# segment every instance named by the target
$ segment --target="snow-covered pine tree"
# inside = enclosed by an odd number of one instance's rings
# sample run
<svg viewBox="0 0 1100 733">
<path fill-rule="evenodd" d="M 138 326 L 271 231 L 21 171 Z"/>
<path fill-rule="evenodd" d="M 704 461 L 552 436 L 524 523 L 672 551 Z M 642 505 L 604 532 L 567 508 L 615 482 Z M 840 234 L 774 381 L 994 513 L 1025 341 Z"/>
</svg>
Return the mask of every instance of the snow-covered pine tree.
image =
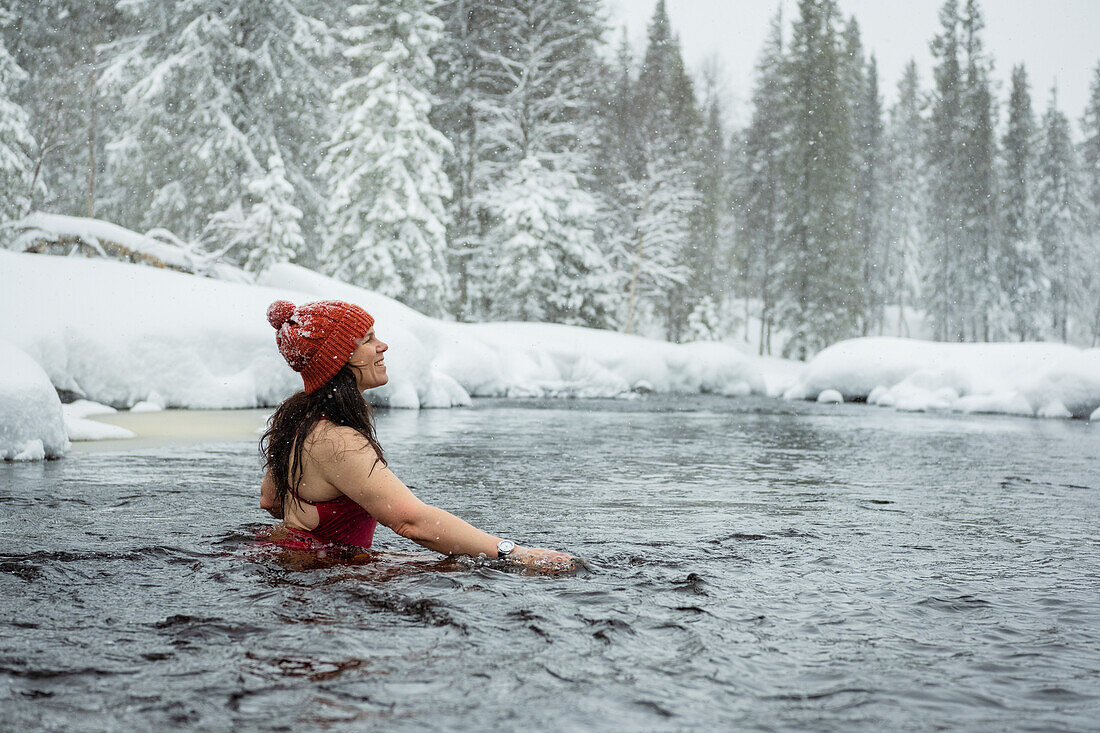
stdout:
<svg viewBox="0 0 1100 733">
<path fill-rule="evenodd" d="M 884 192 L 884 171 L 888 165 L 884 135 L 877 61 L 872 54 L 866 68 L 863 87 L 859 91 L 862 96 L 854 139 L 856 147 L 856 203 L 855 232 L 863 260 L 863 276 L 866 290 L 862 329 L 864 334 L 875 333 L 882 334 L 884 329 L 886 299 L 888 294 L 886 240 L 887 201 Z"/>
<path fill-rule="evenodd" d="M 1085 137 L 1081 145 L 1082 179 L 1084 193 L 1086 225 L 1085 230 L 1090 236 L 1084 241 L 1087 248 L 1082 264 L 1086 271 L 1085 275 L 1088 289 L 1085 301 L 1085 311 L 1082 315 L 1083 325 L 1088 326 L 1092 346 L 1100 345 L 1100 63 L 1097 64 L 1090 86 L 1090 96 L 1081 125 Z"/>
<path fill-rule="evenodd" d="M 703 81 L 705 120 L 695 157 L 699 166 L 698 189 L 699 199 L 692 221 L 694 243 L 686 252 L 685 263 L 688 275 L 685 307 L 689 308 L 688 326 L 681 334 L 682 338 L 693 340 L 716 338 L 727 329 L 719 322 L 720 306 L 735 287 L 732 226 L 732 187 L 729 173 L 730 161 L 719 82 L 721 71 L 712 64 L 705 71 Z"/>
<path fill-rule="evenodd" d="M 291 203 L 295 188 L 288 182 L 282 158 L 272 140 L 274 151 L 269 157 L 266 174 L 248 183 L 247 189 L 252 204 L 246 213 L 238 204 L 226 211 L 220 212 L 213 217 L 210 226 L 227 249 L 239 260 L 244 262 L 245 269 L 257 273 L 276 263 L 295 260 L 304 248 L 305 241 L 299 224 L 303 213 Z"/>
<path fill-rule="evenodd" d="M 312 0 L 183 0 L 168 5 L 160 0 L 133 0 L 123 5 L 136 27 L 104 72 L 103 84 L 122 93 L 118 135 L 107 148 L 107 173 L 113 194 L 105 203 L 111 217 L 131 227 L 165 226 L 186 239 L 198 238 L 216 212 L 232 209 L 248 199 L 247 183 L 264 176 L 270 139 L 275 138 L 296 196 L 293 205 L 304 211 L 302 226 L 308 234 L 315 228 L 320 197 L 312 190 L 316 163 L 316 136 L 326 129 L 328 77 L 319 64 L 332 52 L 330 28 L 310 12 L 323 12 L 325 4 Z"/>
<path fill-rule="evenodd" d="M 939 12 L 941 30 L 931 42 L 932 55 L 938 61 L 933 72 L 934 84 L 931 96 L 931 109 L 926 150 L 928 195 L 925 232 L 928 246 L 924 253 L 924 304 L 936 339 L 962 341 L 965 337 L 965 316 L 957 305 L 966 299 L 968 271 L 961 255 L 965 251 L 963 230 L 965 193 L 962 183 L 964 162 L 960 153 L 963 123 L 963 78 L 960 66 L 959 12 L 957 0 L 946 0 Z"/>
<path fill-rule="evenodd" d="M 493 180 L 479 203 L 490 215 L 489 226 L 471 269 L 479 275 L 482 309 L 497 318 L 532 318 L 530 302 L 515 281 L 515 263 L 524 260 L 544 273 L 527 272 L 524 277 L 531 282 L 556 283 L 557 293 L 547 293 L 546 316 L 596 326 L 609 326 L 614 318 L 609 308 L 615 282 L 609 270 L 607 256 L 596 249 L 596 205 L 583 177 L 592 167 L 593 146 L 585 134 L 590 106 L 587 96 L 592 74 L 598 67 L 596 46 L 602 31 L 595 0 L 572 0 L 548 3 L 537 0 L 500 0 L 498 52 L 486 60 L 494 92 L 483 99 L 485 165 Z M 535 212 L 559 211 L 546 226 L 555 243 L 542 243 L 529 235 Z M 584 268 L 593 268 L 581 284 L 561 275 L 579 272 Z M 560 309 L 567 304 L 586 305 L 572 315 Z M 577 291 L 580 286 L 599 290 L 583 295 Z"/>
<path fill-rule="evenodd" d="M 961 157 L 962 188 L 964 193 L 962 226 L 964 250 L 962 257 L 967 273 L 967 287 L 963 290 L 964 332 L 970 340 L 989 341 L 991 328 L 990 315 L 996 308 L 999 298 L 995 259 L 997 226 L 996 144 L 995 138 L 996 110 L 990 86 L 992 62 L 986 57 L 980 35 L 985 25 L 977 0 L 967 0 L 959 23 L 964 52 L 963 75 Z"/>
<path fill-rule="evenodd" d="M 9 34 L 8 47 L 30 78 L 16 99 L 29 114 L 37 145 L 31 152 L 38 178 L 50 193 L 38 203 L 55 212 L 84 216 L 96 215 L 98 203 L 105 193 L 102 178 L 104 166 L 104 145 L 109 135 L 117 100 L 100 82 L 100 75 L 121 30 L 124 16 L 117 0 L 9 0 L 5 4 L 18 23 L 11 23 L 5 32 Z"/>
<path fill-rule="evenodd" d="M 596 75 L 596 98 L 593 105 L 594 128 L 592 138 L 595 143 L 592 155 L 595 193 L 597 197 L 598 215 L 596 234 L 601 250 L 606 253 L 609 269 L 620 281 L 619 291 L 624 286 L 629 288 L 629 278 L 632 262 L 635 203 L 629 183 L 640 179 L 644 172 L 644 163 L 638 154 L 642 147 L 643 133 L 636 101 L 636 83 L 630 46 L 624 29 L 615 57 L 607 69 Z M 614 324 L 618 327 L 624 325 L 626 305 L 620 292 L 620 308 Z"/>
<path fill-rule="evenodd" d="M 35 148 L 35 140 L 29 128 L 30 120 L 26 112 L 9 94 L 27 79 L 27 73 L 20 68 L 0 37 L 0 223 L 26 214 L 30 205 L 34 187 L 42 188 L 41 179 L 35 180 L 34 165 L 28 153 Z M 7 25 L 8 19 L 4 11 L 0 8 L 0 25 Z"/>
<path fill-rule="evenodd" d="M 684 284 L 688 277 L 681 256 L 689 240 L 690 230 L 686 225 L 698 203 L 698 195 L 694 188 L 684 185 L 681 171 L 667 165 L 667 161 L 650 159 L 646 161 L 647 168 L 642 176 L 623 185 L 623 198 L 632 203 L 628 257 L 626 316 L 624 320 L 624 332 L 633 333 L 643 317 L 667 315 L 659 310 L 659 303 L 666 294 Z"/>
<path fill-rule="evenodd" d="M 887 135 L 888 159 L 886 188 L 890 214 L 887 220 L 887 233 L 883 268 L 887 284 L 887 302 L 898 306 L 897 324 L 890 324 L 890 331 L 900 337 L 911 336 L 906 310 L 918 303 L 921 297 L 921 263 L 925 207 L 924 196 L 927 186 L 924 180 L 924 162 L 922 144 L 925 134 L 922 99 L 916 63 L 910 59 L 898 84 L 897 99 L 890 111 Z"/>
<path fill-rule="evenodd" d="M 1044 302 L 1046 288 L 1042 256 L 1035 237 L 1035 123 L 1026 71 L 1022 63 L 1013 69 L 1006 130 L 1002 140 L 1002 183 L 1000 219 L 1000 247 L 995 259 L 999 284 L 999 302 L 994 313 L 992 337 L 997 339 L 1014 338 L 1020 341 L 1040 340 L 1046 329 Z"/>
<path fill-rule="evenodd" d="M 672 31 L 664 0 L 658 0 L 648 28 L 646 52 L 636 87 L 637 122 L 642 131 L 635 178 L 625 184 L 628 198 L 633 200 L 632 240 L 628 246 L 633 261 L 630 269 L 625 326 L 628 332 L 634 330 L 640 305 L 663 321 L 666 338 L 679 341 L 694 303 L 686 283 L 692 278 L 690 248 L 699 246 L 694 220 L 700 199 L 699 182 L 702 166 L 698 154 L 702 126 L 692 81 L 686 73 L 678 39 Z M 654 260 L 657 246 L 671 250 Z M 640 298 L 656 300 L 642 305 Z"/>
<path fill-rule="evenodd" d="M 861 315 L 861 334 L 866 335 L 881 323 L 882 279 L 878 270 L 881 264 L 881 242 L 877 237 L 874 206 L 880 198 L 878 190 L 881 176 L 881 102 L 877 93 L 877 76 L 873 81 L 869 77 L 870 68 L 864 55 L 858 20 L 852 15 L 844 25 L 842 37 L 841 73 L 844 95 L 848 102 L 852 143 L 852 179 L 855 189 L 855 208 L 853 222 L 853 235 L 860 254 L 863 284 L 864 311 Z M 874 94 L 869 89 L 874 84 Z"/>
<path fill-rule="evenodd" d="M 500 277 L 485 284 L 490 310 L 488 316 L 503 320 L 524 320 L 607 327 L 612 325 L 615 315 L 615 283 L 595 242 L 592 220 L 596 213 L 596 200 L 581 188 L 571 172 L 546 168 L 535 156 L 529 156 L 503 179 L 512 194 L 489 208 L 496 222 L 494 246 Z"/>
<path fill-rule="evenodd" d="M 485 134 L 483 98 L 494 91 L 487 59 L 496 53 L 498 9 L 492 4 L 475 0 L 439 0 L 431 6 L 432 12 L 444 22 L 443 30 L 431 51 L 435 72 L 432 81 L 433 110 L 431 116 L 432 123 L 452 143 L 453 151 L 446 159 L 446 172 L 454 190 L 448 208 L 448 268 L 453 282 L 452 313 L 458 321 L 465 321 L 471 316 L 471 303 L 477 287 L 469 272 L 469 264 L 482 244 L 489 215 L 479 207 L 490 187 L 489 171 L 484 161 Z"/>
<path fill-rule="evenodd" d="M 761 354 L 771 354 L 771 336 L 774 323 L 775 287 L 779 231 L 779 206 L 781 179 L 782 147 L 786 138 L 783 67 L 783 32 L 781 11 L 772 18 L 768 36 L 756 66 L 756 76 L 752 100 L 753 111 L 751 123 L 744 133 L 739 170 L 735 183 L 737 199 L 739 232 L 738 267 L 741 273 L 742 291 L 746 306 L 746 325 L 750 315 L 748 311 L 750 296 L 760 300 L 760 328 L 759 341 Z"/>
<path fill-rule="evenodd" d="M 788 357 L 804 359 L 833 342 L 856 335 L 863 310 L 862 265 L 853 235 L 852 148 L 851 123 L 842 75 L 841 43 L 837 28 L 838 11 L 835 0 L 800 0 L 785 68 L 789 117 L 784 148 L 783 193 L 780 202 L 782 240 L 778 279 L 780 299 L 777 305 L 777 322 L 791 334 L 784 350 Z"/>
<path fill-rule="evenodd" d="M 330 188 L 324 258 L 326 269 L 335 276 L 398 299 L 413 307 L 437 315 L 443 313 L 449 296 L 446 263 L 445 200 L 452 194 L 442 159 L 452 151 L 449 141 L 429 122 L 431 104 L 426 91 L 434 69 L 427 50 L 440 34 L 443 22 L 426 11 L 424 0 L 375 0 L 347 9 L 352 24 L 343 33 L 348 44 L 343 53 L 354 68 L 353 77 L 334 90 L 333 103 L 337 123 L 319 172 Z"/>
<path fill-rule="evenodd" d="M 1070 339 L 1070 321 L 1087 286 L 1081 279 L 1084 273 L 1081 243 L 1082 236 L 1082 210 L 1078 174 L 1068 118 L 1057 108 L 1057 89 L 1052 88 L 1050 101 L 1042 121 L 1042 138 L 1037 176 L 1037 237 L 1050 286 L 1047 312 L 1050 331 L 1054 337 L 1066 342 Z"/>
</svg>

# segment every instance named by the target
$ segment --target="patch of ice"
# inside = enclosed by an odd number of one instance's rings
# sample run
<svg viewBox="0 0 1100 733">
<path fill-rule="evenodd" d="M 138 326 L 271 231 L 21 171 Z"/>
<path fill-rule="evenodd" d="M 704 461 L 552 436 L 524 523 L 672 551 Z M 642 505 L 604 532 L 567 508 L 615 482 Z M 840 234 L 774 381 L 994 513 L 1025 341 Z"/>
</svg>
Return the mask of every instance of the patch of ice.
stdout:
<svg viewBox="0 0 1100 733">
<path fill-rule="evenodd" d="M 135 433 L 122 427 L 100 422 L 91 419 L 67 417 L 65 421 L 68 436 L 71 441 L 89 441 L 123 439 L 130 439 L 136 437 Z"/>
</svg>

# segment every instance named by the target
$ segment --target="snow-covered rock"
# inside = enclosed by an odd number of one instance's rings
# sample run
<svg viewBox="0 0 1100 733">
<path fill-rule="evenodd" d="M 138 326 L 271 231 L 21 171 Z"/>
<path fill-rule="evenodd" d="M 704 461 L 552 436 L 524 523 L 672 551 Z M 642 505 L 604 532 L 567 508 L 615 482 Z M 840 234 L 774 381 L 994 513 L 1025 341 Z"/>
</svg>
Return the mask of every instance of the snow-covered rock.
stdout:
<svg viewBox="0 0 1100 733">
<path fill-rule="evenodd" d="M 865 399 L 870 403 L 906 411 L 949 410 L 972 413 L 994 413 L 1049 417 L 1086 417 L 1100 405 L 1100 349 L 1083 350 L 1063 344 L 1038 343 L 956 344 L 889 338 L 861 338 L 840 342 L 822 351 L 807 366 L 795 384 L 783 395 L 788 399 L 813 399 L 824 390 L 834 389 L 847 400 Z"/>
<path fill-rule="evenodd" d="M 0 459 L 21 461 L 61 457 L 70 447 L 60 401 L 46 373 L 30 356 L 10 342 L 0 339 Z"/>
</svg>

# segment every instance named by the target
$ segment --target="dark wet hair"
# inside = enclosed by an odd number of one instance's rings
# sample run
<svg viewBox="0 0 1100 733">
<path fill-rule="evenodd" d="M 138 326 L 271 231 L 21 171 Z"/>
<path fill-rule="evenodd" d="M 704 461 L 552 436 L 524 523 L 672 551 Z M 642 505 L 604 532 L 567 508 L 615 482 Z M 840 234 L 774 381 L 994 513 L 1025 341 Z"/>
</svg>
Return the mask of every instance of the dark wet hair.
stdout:
<svg viewBox="0 0 1100 733">
<path fill-rule="evenodd" d="M 300 502 L 298 492 L 302 477 L 302 455 L 305 440 L 318 422 L 326 418 L 336 425 L 353 428 L 364 437 L 376 454 L 376 463 L 386 464 L 381 447 L 376 437 L 372 410 L 357 387 L 355 373 L 349 364 L 345 364 L 330 380 L 312 393 L 298 392 L 285 400 L 269 418 L 268 426 L 260 441 L 260 450 L 274 482 L 278 504 L 284 503 L 288 495 Z M 291 477 L 291 465 L 295 471 Z"/>
</svg>

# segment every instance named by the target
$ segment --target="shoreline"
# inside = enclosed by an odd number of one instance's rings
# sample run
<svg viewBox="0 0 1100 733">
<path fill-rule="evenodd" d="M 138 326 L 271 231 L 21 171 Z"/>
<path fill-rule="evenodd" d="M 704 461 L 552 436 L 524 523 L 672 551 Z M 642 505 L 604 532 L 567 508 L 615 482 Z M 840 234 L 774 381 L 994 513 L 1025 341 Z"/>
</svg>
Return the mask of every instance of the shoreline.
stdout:
<svg viewBox="0 0 1100 733">
<path fill-rule="evenodd" d="M 211 442 L 258 442 L 263 428 L 275 408 L 254 408 L 250 409 L 219 409 L 211 410 L 171 409 L 160 411 L 135 413 L 127 411 L 89 415 L 87 419 L 124 428 L 136 434 L 136 438 L 84 441 L 72 441 L 70 453 L 131 450 L 168 445 L 193 444 Z"/>
</svg>

